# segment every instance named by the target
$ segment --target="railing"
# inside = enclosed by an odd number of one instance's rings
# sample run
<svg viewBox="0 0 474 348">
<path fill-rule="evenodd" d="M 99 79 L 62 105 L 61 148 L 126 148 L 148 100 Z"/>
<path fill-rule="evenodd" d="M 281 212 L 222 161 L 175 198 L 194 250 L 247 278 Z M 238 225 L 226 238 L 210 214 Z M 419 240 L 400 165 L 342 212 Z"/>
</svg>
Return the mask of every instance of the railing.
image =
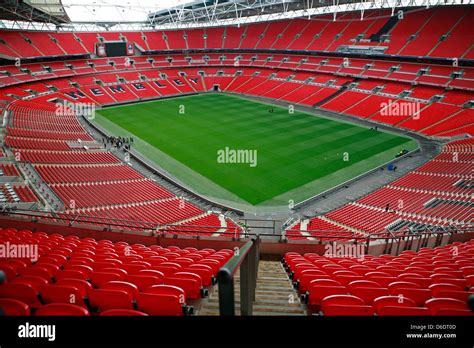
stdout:
<svg viewBox="0 0 474 348">
<path fill-rule="evenodd" d="M 141 233 L 144 235 L 162 236 L 166 234 L 174 235 L 183 234 L 190 234 L 198 236 L 205 236 L 216 233 L 221 237 L 234 238 L 245 238 L 249 236 L 241 227 L 237 225 L 232 228 L 227 227 L 225 232 L 216 232 L 216 229 L 222 228 L 218 226 L 192 225 L 169 224 L 161 225 L 155 222 L 130 220 L 119 219 L 110 217 L 102 217 L 60 212 L 51 212 L 35 210 L 28 210 L 17 207 L 3 204 L 5 205 L 0 205 L 0 216 L 14 217 L 31 222 L 36 222 L 41 221 L 47 223 L 62 223 L 69 226 L 80 226 L 86 228 L 97 227 L 103 231 L 113 231 L 126 233 L 128 232 Z"/>
<path fill-rule="evenodd" d="M 220 269 L 217 276 L 219 295 L 219 311 L 221 316 L 235 316 L 235 273 L 240 268 L 240 311 L 242 316 L 248 316 L 252 315 L 253 309 L 253 301 L 255 300 L 256 282 L 258 274 L 259 254 L 259 248 L 260 240 L 258 236 L 243 245 L 240 249 L 236 249 L 234 256 Z"/>
<path fill-rule="evenodd" d="M 328 243 L 342 243 L 365 244 L 365 253 L 369 255 L 369 248 L 377 244 L 378 241 L 386 244 L 386 253 L 389 253 L 392 245 L 397 245 L 396 253 L 398 254 L 401 240 L 412 244 L 416 240 L 421 240 L 421 244 L 425 244 L 429 237 L 435 236 L 439 237 L 442 236 L 474 232 L 474 223 L 466 223 L 461 225 L 439 226 L 426 226 L 423 228 L 409 228 L 398 231 L 392 231 L 388 230 L 362 235 L 358 235 L 354 232 L 348 236 L 342 236 L 336 231 L 331 231 L 327 230 L 323 231 L 313 230 L 308 231 L 296 229 L 286 230 L 285 235 L 289 232 L 322 232 L 325 234 L 320 236 L 309 235 L 308 237 L 315 238 L 314 242 L 319 244 Z"/>
</svg>

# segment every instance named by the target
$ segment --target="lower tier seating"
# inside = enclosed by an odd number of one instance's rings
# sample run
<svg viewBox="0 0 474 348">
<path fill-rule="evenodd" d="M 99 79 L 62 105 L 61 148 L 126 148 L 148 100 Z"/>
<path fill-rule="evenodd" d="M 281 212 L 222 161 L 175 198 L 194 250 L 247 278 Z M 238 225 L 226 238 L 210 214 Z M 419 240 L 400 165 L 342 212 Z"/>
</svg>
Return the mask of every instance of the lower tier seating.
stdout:
<svg viewBox="0 0 474 348">
<path fill-rule="evenodd" d="M 93 238 L 82 238 L 24 230 L 0 229 L 0 243 L 7 245 L 31 245 L 35 247 L 32 253 L 23 257 L 8 257 L 0 259 L 0 268 L 6 275 L 6 283 L 0 285 L 0 309 L 6 316 L 23 315 L 34 315 L 38 316 L 51 315 L 156 315 L 181 316 L 191 313 L 189 303 L 207 296 L 209 287 L 213 285 L 217 272 L 234 254 L 233 250 L 224 249 L 217 251 L 209 248 L 200 250 L 190 247 L 182 249 L 174 246 L 164 247 L 156 245 L 148 246 L 123 242 L 114 243 L 108 240 L 97 240 Z"/>
<path fill-rule="evenodd" d="M 396 256 L 387 254 L 376 256 L 353 253 L 345 255 L 327 253 L 323 256 L 313 253 L 300 254 L 291 251 L 284 256 L 283 263 L 286 269 L 311 312 L 329 316 L 371 316 L 375 314 L 380 316 L 393 315 L 405 316 L 448 315 L 474 315 L 467 305 L 467 297 L 474 295 L 474 239 L 464 243 L 457 242 L 436 248 L 421 248 L 418 252 L 407 250 Z"/>
<path fill-rule="evenodd" d="M 442 151 L 434 158 L 403 177 L 357 200 L 322 216 L 309 219 L 306 229 L 301 229 L 301 221 L 286 230 L 286 235 L 289 240 L 349 240 L 373 233 L 381 233 L 389 231 L 392 233 L 401 233 L 411 228 L 415 229 L 430 226 L 462 227 L 472 225 L 472 211 L 474 204 L 472 196 L 474 192 L 472 185 L 472 164 L 473 158 L 472 147 L 474 143 L 474 138 L 468 138 L 445 144 Z"/>
</svg>

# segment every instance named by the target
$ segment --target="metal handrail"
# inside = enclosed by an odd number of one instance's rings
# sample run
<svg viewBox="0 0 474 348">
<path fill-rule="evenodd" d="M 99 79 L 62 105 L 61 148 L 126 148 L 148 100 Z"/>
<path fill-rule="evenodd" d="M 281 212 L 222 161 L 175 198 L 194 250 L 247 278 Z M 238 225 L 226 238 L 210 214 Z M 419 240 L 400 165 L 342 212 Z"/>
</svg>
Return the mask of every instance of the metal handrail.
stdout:
<svg viewBox="0 0 474 348">
<path fill-rule="evenodd" d="M 260 240 L 258 236 L 245 243 L 240 249 L 236 249 L 234 255 L 225 265 L 221 267 L 217 275 L 219 294 L 219 309 L 220 315 L 227 316 L 235 316 L 235 311 L 234 275 L 240 268 L 240 311 L 242 316 L 252 315 L 253 307 L 253 302 L 255 299 L 256 281 L 258 274 L 259 252 L 259 246 Z"/>
<path fill-rule="evenodd" d="M 4 215 L 20 216 L 32 218 L 39 218 L 45 220 L 53 220 L 60 221 L 71 224 L 92 224 L 102 226 L 106 226 L 110 229 L 112 228 L 140 230 L 152 230 L 158 232 L 160 231 L 164 233 L 183 232 L 208 233 L 217 226 L 189 225 L 169 224 L 165 225 L 161 225 L 155 222 L 143 221 L 127 220 L 108 217 L 90 216 L 86 215 L 57 212 L 49 212 L 32 210 L 16 209 L 15 210 L 1 211 Z M 218 234 L 227 235 L 233 235 L 242 233 L 241 229 L 237 226 L 233 232 L 221 232 Z"/>
<path fill-rule="evenodd" d="M 33 219 L 52 220 L 69 224 L 97 225 L 102 227 L 107 230 L 114 228 L 120 230 L 140 230 L 148 234 L 152 231 L 156 235 L 180 233 L 192 233 L 198 235 L 213 232 L 216 226 L 190 225 L 169 224 L 161 225 L 154 222 L 129 220 L 106 217 L 92 216 L 59 212 L 49 212 L 37 210 L 14 209 L 6 209 L 0 205 L 0 215 L 9 216 L 15 216 Z M 430 228 L 421 229 L 403 230 L 395 232 L 387 230 L 360 236 L 341 236 L 337 232 L 328 230 L 314 231 L 302 231 L 305 232 L 325 232 L 324 236 L 313 237 L 320 243 L 326 242 L 330 242 L 335 238 L 347 242 L 352 241 L 356 243 L 367 243 L 367 246 L 371 241 L 382 240 L 387 241 L 411 236 L 418 237 L 434 234 L 445 234 L 450 233 L 454 234 L 474 231 L 474 223 L 466 223 L 462 225 L 438 227 L 434 226 Z M 237 226 L 229 232 L 219 232 L 219 235 L 224 236 L 255 237 L 275 237 L 275 234 L 261 233 L 254 233 L 243 230 Z M 297 228 L 284 231 L 286 232 L 303 232 Z"/>
</svg>

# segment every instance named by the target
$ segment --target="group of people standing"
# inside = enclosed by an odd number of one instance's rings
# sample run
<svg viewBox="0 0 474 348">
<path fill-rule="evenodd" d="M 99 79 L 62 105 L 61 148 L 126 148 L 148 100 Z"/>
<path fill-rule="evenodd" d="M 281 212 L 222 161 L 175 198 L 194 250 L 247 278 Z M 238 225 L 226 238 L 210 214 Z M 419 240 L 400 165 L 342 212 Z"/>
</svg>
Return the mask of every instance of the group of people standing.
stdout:
<svg viewBox="0 0 474 348">
<path fill-rule="evenodd" d="M 134 139 L 131 137 L 121 137 L 109 136 L 103 138 L 103 142 L 104 146 L 107 146 L 107 144 L 110 144 L 118 149 L 123 148 L 126 150 L 130 150 L 132 143 L 133 145 Z"/>
</svg>

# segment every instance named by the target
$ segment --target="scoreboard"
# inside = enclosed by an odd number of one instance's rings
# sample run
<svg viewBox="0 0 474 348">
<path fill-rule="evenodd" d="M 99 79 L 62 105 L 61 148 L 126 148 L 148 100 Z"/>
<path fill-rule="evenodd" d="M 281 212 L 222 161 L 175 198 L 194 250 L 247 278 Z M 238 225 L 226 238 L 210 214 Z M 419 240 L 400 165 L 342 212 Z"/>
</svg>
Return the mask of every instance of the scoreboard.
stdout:
<svg viewBox="0 0 474 348">
<path fill-rule="evenodd" d="M 96 43 L 96 52 L 97 56 L 104 57 L 114 57 L 132 55 L 134 54 L 134 46 L 132 42 L 114 41 L 106 42 Z"/>
</svg>

